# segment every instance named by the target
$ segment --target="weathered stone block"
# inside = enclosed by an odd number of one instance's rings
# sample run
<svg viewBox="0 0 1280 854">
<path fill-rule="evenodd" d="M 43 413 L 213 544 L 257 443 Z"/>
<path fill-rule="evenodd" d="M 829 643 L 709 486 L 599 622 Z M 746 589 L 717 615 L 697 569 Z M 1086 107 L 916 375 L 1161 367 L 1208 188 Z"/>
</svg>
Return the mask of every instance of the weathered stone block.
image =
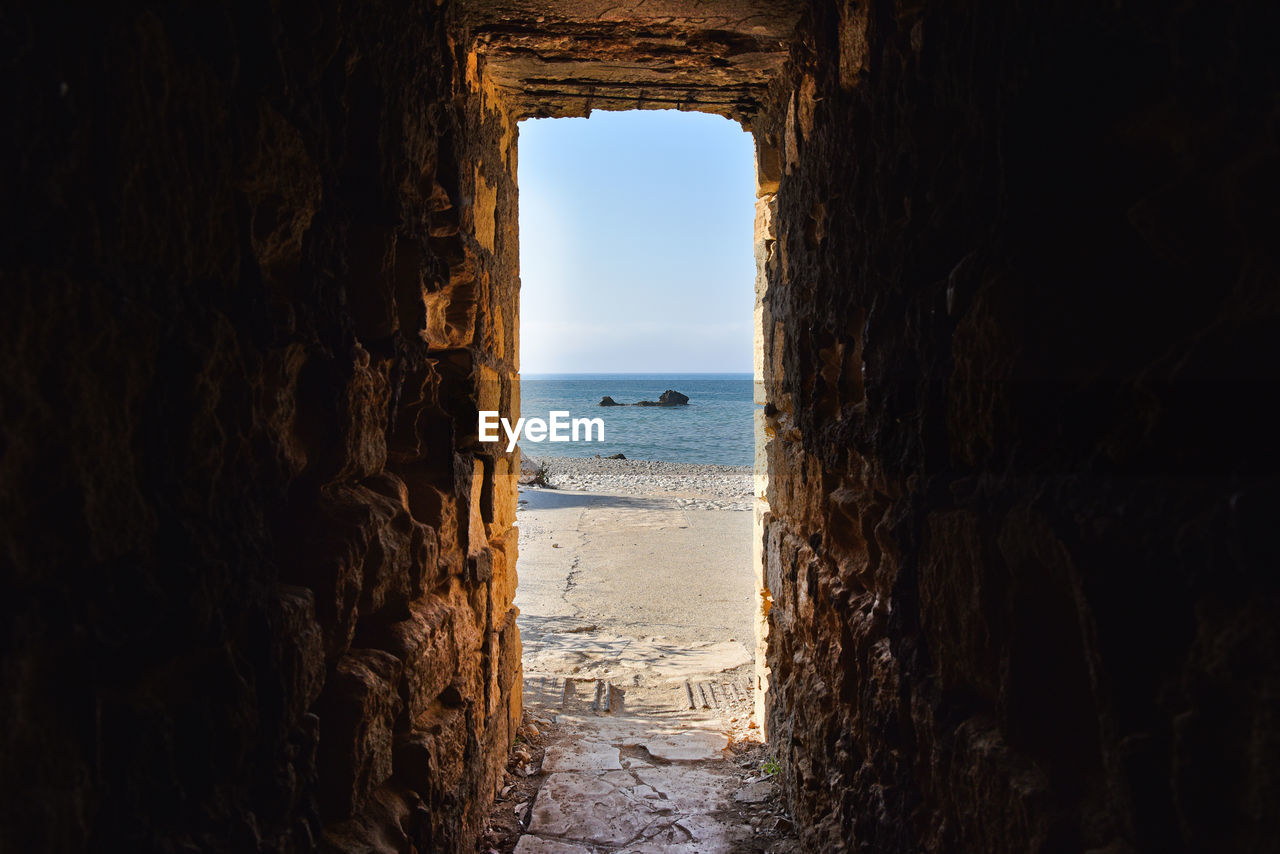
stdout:
<svg viewBox="0 0 1280 854">
<path fill-rule="evenodd" d="M 357 615 L 357 605 L 364 586 L 363 569 L 369 542 L 378 523 L 378 515 L 369 499 L 370 495 L 366 489 L 348 487 L 331 487 L 322 492 L 309 522 L 302 527 L 308 533 L 300 554 L 292 556 L 294 563 L 283 568 L 282 577 L 303 584 L 314 590 L 317 617 L 323 629 L 326 656 L 332 660 L 347 649 L 354 634 Z"/>
<path fill-rule="evenodd" d="M 370 796 L 364 811 L 360 814 L 326 829 L 320 850 L 326 854 L 395 854 L 424 849 L 421 835 L 426 823 L 426 810 L 423 801 L 415 792 L 391 783 L 378 787 Z"/>
<path fill-rule="evenodd" d="M 476 703 L 480 709 L 485 705 L 486 668 L 483 654 L 485 641 L 487 590 L 484 586 L 468 589 L 456 581 L 448 597 L 454 618 L 453 636 L 457 652 L 458 668 L 452 686 L 466 700 Z"/>
<path fill-rule="evenodd" d="M 318 755 L 320 788 L 319 799 L 323 814 L 331 819 L 343 818 L 361 809 L 369 793 L 392 774 L 393 727 L 402 707 L 398 688 L 403 675 L 403 665 L 399 659 L 386 651 L 362 649 L 352 651 L 339 660 L 317 704 L 317 712 L 320 719 L 320 737 Z"/>
<path fill-rule="evenodd" d="M 449 490 L 452 474 L 452 464 L 447 471 L 450 480 L 442 483 L 442 472 L 435 466 L 400 467 L 399 472 L 407 487 L 409 505 L 414 519 L 430 526 L 437 534 L 437 562 L 439 573 L 444 577 L 461 575 L 463 568 L 463 557 L 458 528 L 458 498 Z"/>
<path fill-rule="evenodd" d="M 385 374 L 386 364 L 372 364 L 369 353 L 358 343 L 352 346 L 350 371 L 351 375 L 340 404 L 342 423 L 339 466 L 333 480 L 355 479 L 380 472 L 386 461 L 386 445 L 385 430 L 389 390 Z"/>
<path fill-rule="evenodd" d="M 490 488 L 487 497 L 489 507 L 484 514 L 489 521 L 487 525 L 488 534 L 491 540 L 512 528 L 515 523 L 520 473 L 515 453 L 509 456 L 500 456 L 495 459 Z"/>
<path fill-rule="evenodd" d="M 446 286 L 424 295 L 426 324 L 422 337 L 432 350 L 455 350 L 470 345 L 475 332 L 477 308 L 476 289 L 476 262 L 471 254 L 460 254 L 450 268 L 450 276 Z M 439 250 L 438 241 L 433 240 L 433 245 Z"/>
<path fill-rule="evenodd" d="M 409 600 L 421 596 L 425 584 L 435 577 L 438 554 L 434 530 L 413 518 L 409 510 L 407 488 L 404 483 L 393 475 L 384 474 L 364 484 L 374 493 L 370 498 L 376 509 L 379 523 L 371 538 L 363 569 L 363 586 L 360 608 L 363 615 L 374 616 L 387 607 L 403 613 Z"/>
<path fill-rule="evenodd" d="M 311 591 L 305 588 L 278 585 L 274 601 L 273 616 L 277 630 L 277 664 L 281 677 L 283 704 L 282 726 L 287 732 L 311 706 L 319 696 L 325 680 L 325 658 L 323 634 L 316 619 L 314 596 Z"/>
<path fill-rule="evenodd" d="M 387 434 L 388 459 L 394 466 L 413 465 L 430 465 L 433 460 L 451 460 L 454 443 L 452 422 L 442 405 L 440 387 L 442 378 L 429 361 L 423 369 L 406 372 L 401 382 L 399 398 L 394 414 L 394 420 Z"/>
<path fill-rule="evenodd" d="M 522 642 L 516 621 L 519 611 L 515 608 L 511 608 L 499 630 L 499 658 L 497 678 L 501 703 L 505 704 L 507 716 L 507 730 L 509 738 L 513 738 L 522 718 L 522 676 Z"/>
<path fill-rule="evenodd" d="M 407 699 L 410 721 L 416 721 L 454 679 L 458 665 L 458 650 L 452 635 L 453 613 L 445 603 L 436 597 L 429 595 L 410 603 L 408 618 L 391 624 L 374 627 L 361 637 L 362 641 L 394 654 L 404 664 L 402 696 Z"/>
<path fill-rule="evenodd" d="M 506 614 L 514 599 L 517 582 L 517 567 L 518 530 L 512 529 L 501 536 L 491 541 L 492 566 L 491 577 L 488 583 L 490 603 L 489 607 L 490 613 L 496 615 L 493 619 L 499 619 Z"/>
<path fill-rule="evenodd" d="M 397 738 L 394 757 L 396 778 L 423 797 L 429 804 L 438 808 L 447 802 L 453 789 L 465 773 L 470 720 L 463 707 L 444 703 L 437 700 L 428 710 L 414 720 L 413 730 Z"/>
<path fill-rule="evenodd" d="M 383 339 L 396 332 L 399 327 L 394 276 L 396 237 L 394 230 L 388 227 L 361 223 L 353 226 L 349 233 L 347 294 L 358 336 L 365 341 Z"/>
</svg>

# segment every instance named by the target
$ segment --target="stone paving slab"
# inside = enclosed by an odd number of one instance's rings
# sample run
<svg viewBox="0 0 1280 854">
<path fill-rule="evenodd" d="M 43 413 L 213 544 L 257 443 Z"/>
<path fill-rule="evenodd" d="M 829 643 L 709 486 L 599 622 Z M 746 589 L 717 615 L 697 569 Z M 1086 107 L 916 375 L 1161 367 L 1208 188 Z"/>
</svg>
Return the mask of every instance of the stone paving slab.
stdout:
<svg viewBox="0 0 1280 854">
<path fill-rule="evenodd" d="M 559 854 L 584 850 L 646 854 L 650 852 L 730 852 L 751 833 L 748 828 L 731 826 L 712 814 L 731 810 L 741 782 L 736 768 L 723 757 L 729 739 L 722 733 L 705 730 L 642 732 L 644 720 L 629 721 L 634 731 L 624 736 L 607 715 L 565 722 L 568 737 L 547 748 L 542 767 L 549 773 L 533 804 L 528 830 L 526 847 L 516 849 L 530 854 Z M 652 759 L 621 755 L 626 749 L 644 749 Z M 671 755 L 684 758 L 662 761 L 663 748 Z M 568 848 L 550 847 L 553 842 Z"/>
<path fill-rule="evenodd" d="M 667 735 L 662 735 L 644 740 L 643 745 L 652 756 L 658 759 L 669 761 L 696 761 L 722 758 L 723 752 L 729 745 L 729 739 L 724 733 L 693 730 Z"/>
<path fill-rule="evenodd" d="M 710 771 L 705 763 L 693 763 L 668 766 L 657 766 L 636 771 L 635 776 L 661 794 L 662 800 L 684 816 L 728 809 L 731 805 L 732 794 L 738 788 L 738 779 L 727 768 Z"/>
<path fill-rule="evenodd" d="M 740 850 L 740 844 L 749 839 L 751 834 L 747 829 L 732 826 L 708 815 L 692 815 L 675 822 L 663 832 L 640 843 L 623 846 L 617 854 L 731 854 Z"/>
<path fill-rule="evenodd" d="M 639 837 L 659 811 L 651 802 L 628 791 L 628 787 L 621 787 L 594 774 L 579 772 L 551 773 L 543 783 L 536 798 L 528 831 L 534 835 L 588 843 L 616 846 L 626 845 Z"/>
<path fill-rule="evenodd" d="M 622 770 L 619 749 L 607 743 L 583 739 L 570 744 L 552 746 L 547 749 L 543 762 L 543 769 L 545 773 L 570 772 L 602 773 L 613 770 Z"/>
<path fill-rule="evenodd" d="M 570 844 L 554 840 L 549 840 L 527 834 L 520 838 L 514 849 L 514 854 L 593 854 L 592 850 L 580 845 Z"/>
</svg>

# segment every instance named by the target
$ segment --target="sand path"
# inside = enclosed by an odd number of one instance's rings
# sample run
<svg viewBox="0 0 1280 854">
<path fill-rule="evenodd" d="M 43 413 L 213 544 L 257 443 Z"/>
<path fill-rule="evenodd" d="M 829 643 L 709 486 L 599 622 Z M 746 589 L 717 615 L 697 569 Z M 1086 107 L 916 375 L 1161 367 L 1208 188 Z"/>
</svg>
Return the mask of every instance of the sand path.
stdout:
<svg viewBox="0 0 1280 854">
<path fill-rule="evenodd" d="M 540 773 L 546 775 L 527 815 L 527 830 L 514 849 L 520 854 L 762 851 L 768 848 L 750 809 L 768 798 L 771 784 L 757 767 L 745 767 L 728 748 L 759 733 L 751 719 L 752 629 L 751 514 L 743 510 L 693 509 L 700 505 L 675 495 L 642 495 L 524 488 L 520 498 L 519 621 L 524 647 L 525 709 L 536 718 L 555 722 L 555 734 L 545 752 Z"/>
</svg>

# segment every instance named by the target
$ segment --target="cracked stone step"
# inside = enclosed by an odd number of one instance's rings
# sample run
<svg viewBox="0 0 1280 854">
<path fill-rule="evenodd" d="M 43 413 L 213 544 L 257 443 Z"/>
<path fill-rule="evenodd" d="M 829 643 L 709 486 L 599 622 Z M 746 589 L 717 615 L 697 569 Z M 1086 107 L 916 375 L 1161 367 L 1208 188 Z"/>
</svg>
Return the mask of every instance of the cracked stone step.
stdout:
<svg viewBox="0 0 1280 854">
<path fill-rule="evenodd" d="M 728 681 L 684 681 L 686 707 L 690 710 L 709 709 L 728 711 L 754 702 L 753 687 L 749 678 L 743 678 L 738 680 Z"/>
<path fill-rule="evenodd" d="M 561 705 L 563 697 L 563 678 L 558 676 L 535 674 L 526 673 L 524 680 L 524 704 L 529 707 L 542 707 L 547 708 Z"/>
<path fill-rule="evenodd" d="M 560 708 L 568 712 L 580 707 L 588 707 L 594 715 L 615 714 L 623 709 L 625 690 L 605 679 L 582 679 L 570 677 L 564 679 L 560 692 Z"/>
<path fill-rule="evenodd" d="M 645 742 L 648 753 L 684 763 L 660 766 L 632 758 L 623 763 L 619 747 L 589 736 L 549 746 L 543 766 L 548 775 L 532 806 L 530 824 L 521 851 L 530 854 L 566 854 L 576 846 L 638 853 L 687 851 L 691 854 L 726 854 L 741 850 L 739 844 L 751 834 L 747 827 L 727 824 L 715 816 L 730 807 L 738 779 L 735 768 L 723 762 L 719 753 L 727 744 L 726 736 L 698 731 L 665 735 Z"/>
</svg>

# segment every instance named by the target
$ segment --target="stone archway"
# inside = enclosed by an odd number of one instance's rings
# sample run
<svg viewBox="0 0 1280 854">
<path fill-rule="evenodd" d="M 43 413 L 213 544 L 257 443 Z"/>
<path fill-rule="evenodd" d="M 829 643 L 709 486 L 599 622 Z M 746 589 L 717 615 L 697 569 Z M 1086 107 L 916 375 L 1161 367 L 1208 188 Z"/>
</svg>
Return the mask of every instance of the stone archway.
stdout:
<svg viewBox="0 0 1280 854">
<path fill-rule="evenodd" d="M 738 121 L 749 130 L 768 99 L 770 85 L 779 79 L 802 7 L 801 3 L 734 2 L 703 9 L 690 8 L 687 3 L 637 3 L 628 7 L 604 2 L 515 3 L 464 2 L 462 18 L 471 45 L 467 78 L 480 90 L 485 107 L 500 115 L 495 120 L 505 127 L 500 145 L 514 145 L 508 128 L 524 118 L 589 116 L 592 110 L 673 109 L 714 113 Z M 757 132 L 756 291 L 756 402 L 765 405 L 773 364 L 764 358 L 764 330 L 770 325 L 764 296 L 768 287 L 767 266 L 775 239 L 772 210 L 781 165 L 776 139 Z M 769 595 L 764 575 L 763 526 L 768 478 L 767 426 L 762 419 L 757 425 L 757 499 L 754 562 L 758 571 L 756 716 L 765 725 L 764 698 L 768 678 L 765 651 Z"/>
</svg>

